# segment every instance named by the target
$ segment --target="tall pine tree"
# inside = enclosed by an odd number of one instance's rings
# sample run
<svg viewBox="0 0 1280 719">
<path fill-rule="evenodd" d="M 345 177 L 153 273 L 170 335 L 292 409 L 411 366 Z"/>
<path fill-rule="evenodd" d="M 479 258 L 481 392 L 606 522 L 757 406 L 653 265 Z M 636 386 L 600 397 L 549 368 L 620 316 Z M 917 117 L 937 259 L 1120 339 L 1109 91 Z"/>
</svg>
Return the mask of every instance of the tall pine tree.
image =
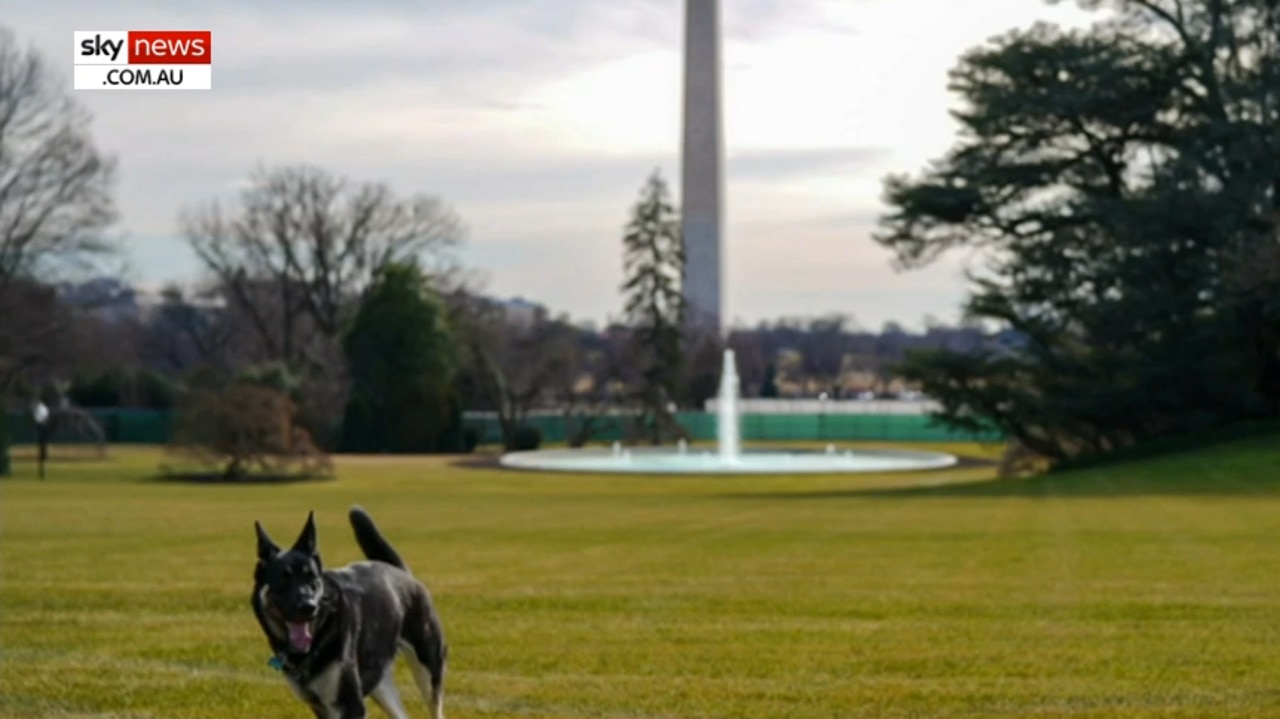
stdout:
<svg viewBox="0 0 1280 719">
<path fill-rule="evenodd" d="M 1108 8 L 1114 15 L 1089 29 L 1067 31 L 1046 24 L 1006 35 L 965 55 L 950 77 L 964 103 L 954 114 L 963 129 L 953 148 L 916 177 L 890 177 L 885 198 L 892 208 L 877 239 L 906 267 L 921 266 L 953 248 L 983 251 L 988 264 L 975 272 L 967 312 L 1011 330 L 1015 343 L 978 355 L 941 351 L 912 357 L 905 373 L 943 404 L 942 419 L 961 427 L 995 424 L 1026 447 L 1055 460 L 1099 454 L 1170 435 L 1191 434 L 1253 418 L 1280 416 L 1280 251 L 1280 8 L 1274 0 L 1083 0 L 1082 6 Z"/>
<path fill-rule="evenodd" d="M 624 234 L 624 278 L 625 319 L 632 329 L 635 355 L 641 374 L 641 385 L 638 397 L 645 411 L 645 420 L 651 441 L 660 442 L 669 433 L 665 430 L 674 423 L 668 406 L 681 401 L 682 331 L 685 310 L 682 289 L 685 256 L 678 214 L 670 199 L 667 184 L 656 169 L 645 183 Z"/>
</svg>

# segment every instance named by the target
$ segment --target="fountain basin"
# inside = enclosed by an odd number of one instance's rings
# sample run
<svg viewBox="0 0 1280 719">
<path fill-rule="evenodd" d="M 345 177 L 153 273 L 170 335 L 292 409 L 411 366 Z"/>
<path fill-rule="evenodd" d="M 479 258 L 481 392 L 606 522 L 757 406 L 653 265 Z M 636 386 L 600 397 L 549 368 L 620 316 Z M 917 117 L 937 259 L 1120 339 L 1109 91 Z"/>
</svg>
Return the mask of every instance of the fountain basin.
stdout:
<svg viewBox="0 0 1280 719">
<path fill-rule="evenodd" d="M 614 442 L 611 449 L 576 449 L 517 452 L 502 455 L 500 463 L 509 468 L 568 472 L 648 474 L 716 474 L 720 475 L 869 473 L 937 469 L 955 465 L 958 459 L 950 454 L 905 450 L 846 450 L 840 453 L 830 443 L 824 451 L 742 449 L 740 419 L 737 406 L 740 388 L 734 351 L 724 350 L 717 416 L 717 442 L 715 451 L 691 450 L 683 439 L 675 450 L 660 447 L 624 448 L 620 442 Z"/>
<path fill-rule="evenodd" d="M 509 468 L 569 472 L 644 474 L 716 474 L 720 475 L 865 473 L 927 470 L 953 466 L 958 461 L 955 456 L 942 453 L 908 450 L 848 450 L 840 452 L 820 451 L 753 449 L 741 450 L 736 456 L 725 456 L 715 451 L 692 449 L 685 451 L 666 448 L 632 448 L 621 454 L 616 448 L 547 450 L 508 453 L 501 457 L 501 464 Z"/>
</svg>

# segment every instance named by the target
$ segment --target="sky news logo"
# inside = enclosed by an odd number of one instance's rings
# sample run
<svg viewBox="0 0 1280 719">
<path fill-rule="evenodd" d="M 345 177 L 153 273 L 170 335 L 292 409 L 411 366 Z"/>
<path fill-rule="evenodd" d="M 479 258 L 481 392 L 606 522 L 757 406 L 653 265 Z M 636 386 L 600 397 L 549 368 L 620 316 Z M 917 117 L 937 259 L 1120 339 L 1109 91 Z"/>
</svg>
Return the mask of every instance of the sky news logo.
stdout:
<svg viewBox="0 0 1280 719">
<path fill-rule="evenodd" d="M 136 90 L 159 89 L 182 90 L 211 90 L 211 31 L 173 30 L 133 30 L 129 31 L 74 31 L 74 89 L 79 90 Z"/>
</svg>

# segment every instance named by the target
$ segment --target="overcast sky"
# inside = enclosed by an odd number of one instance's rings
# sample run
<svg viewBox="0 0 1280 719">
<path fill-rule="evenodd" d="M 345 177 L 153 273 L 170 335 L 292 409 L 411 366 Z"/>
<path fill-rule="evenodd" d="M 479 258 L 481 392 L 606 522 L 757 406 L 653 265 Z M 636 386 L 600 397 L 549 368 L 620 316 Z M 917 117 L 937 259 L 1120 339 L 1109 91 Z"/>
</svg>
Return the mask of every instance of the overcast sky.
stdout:
<svg viewBox="0 0 1280 719">
<path fill-rule="evenodd" d="M 136 281 L 150 285 L 198 278 L 198 266 L 175 232 L 178 210 L 221 197 L 230 200 L 255 166 L 307 162 L 359 180 L 388 181 L 397 192 L 437 194 L 455 207 L 469 225 L 464 261 L 483 272 L 491 294 L 531 298 L 576 318 L 602 320 L 620 308 L 621 228 L 648 172 L 659 167 L 678 193 L 683 1 L 679 0 L 291 0 L 182 3 L 160 0 L 6 0 L 0 21 L 50 56 L 70 86 L 74 30 L 211 29 L 213 41 L 213 91 L 82 91 L 75 94 L 94 113 L 97 142 L 121 161 L 118 195 Z M 726 165 L 726 315 L 737 322 L 844 311 L 871 329 L 890 319 L 915 327 L 926 314 L 954 321 L 963 291 L 960 256 L 928 269 L 897 274 L 887 253 L 870 240 L 881 205 L 881 179 L 889 172 L 917 171 L 948 148 L 955 134 L 945 76 L 961 52 L 997 34 L 1044 19 L 1074 25 L 1088 18 L 1069 4 L 1050 6 L 1036 0 L 723 0 Z"/>
</svg>

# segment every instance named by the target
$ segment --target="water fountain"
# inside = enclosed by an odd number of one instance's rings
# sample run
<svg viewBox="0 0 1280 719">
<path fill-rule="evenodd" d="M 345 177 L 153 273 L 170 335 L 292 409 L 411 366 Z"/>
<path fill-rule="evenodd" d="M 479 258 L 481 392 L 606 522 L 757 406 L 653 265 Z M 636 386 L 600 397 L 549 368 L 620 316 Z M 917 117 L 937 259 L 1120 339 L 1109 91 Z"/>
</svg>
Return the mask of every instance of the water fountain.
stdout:
<svg viewBox="0 0 1280 719">
<path fill-rule="evenodd" d="M 501 464 L 512 468 L 572 472 L 662 474 L 781 474 L 858 473 L 934 469 L 954 465 L 957 458 L 948 454 L 909 450 L 846 450 L 837 454 L 834 445 L 827 445 L 824 450 L 742 449 L 740 419 L 738 412 L 739 382 L 733 350 L 724 352 L 723 368 L 717 404 L 717 446 L 714 452 L 691 449 L 683 439 L 675 448 L 625 448 L 617 441 L 608 449 L 578 449 L 514 452 L 502 455 Z"/>
<path fill-rule="evenodd" d="M 736 403 L 740 393 L 740 384 L 736 369 L 734 350 L 724 350 L 722 376 L 718 395 L 717 418 L 718 453 L 722 463 L 728 465 L 736 464 L 741 455 L 740 442 L 741 427 Z"/>
</svg>

